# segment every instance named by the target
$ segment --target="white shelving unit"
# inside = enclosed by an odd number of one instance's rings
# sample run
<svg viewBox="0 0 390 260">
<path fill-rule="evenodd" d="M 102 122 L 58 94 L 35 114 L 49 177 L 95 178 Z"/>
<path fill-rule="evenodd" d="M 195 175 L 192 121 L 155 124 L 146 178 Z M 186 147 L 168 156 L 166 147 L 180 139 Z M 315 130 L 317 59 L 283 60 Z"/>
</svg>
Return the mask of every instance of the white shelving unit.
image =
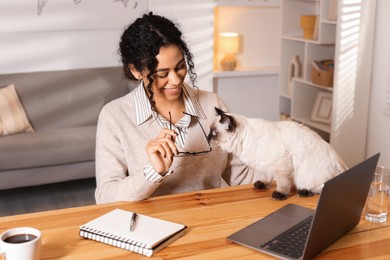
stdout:
<svg viewBox="0 0 390 260">
<path fill-rule="evenodd" d="M 331 126 L 327 124 L 316 122 L 310 119 L 315 100 L 319 92 L 325 92 L 332 93 L 334 88 L 318 86 L 312 82 L 311 64 L 313 60 L 317 60 L 334 59 L 335 54 L 336 32 L 337 22 L 326 20 L 329 1 L 285 0 L 282 5 L 282 33 L 281 56 L 280 91 L 280 112 L 291 116 L 292 119 L 301 122 L 319 131 L 326 141 L 330 139 Z M 303 38 L 303 31 L 300 26 L 300 16 L 307 15 L 316 15 L 319 20 L 318 27 L 318 38 L 314 40 L 308 40 Z M 301 65 L 301 77 L 293 79 L 292 94 L 288 88 L 288 66 L 293 55 L 298 55 Z"/>
<path fill-rule="evenodd" d="M 363 29 L 359 26 L 363 15 L 361 13 L 363 9 L 358 1 L 338 1 L 337 16 L 337 21 L 328 20 L 328 11 L 332 0 L 282 0 L 282 21 L 281 54 L 279 81 L 279 112 L 290 116 L 293 120 L 301 122 L 316 131 L 333 146 L 348 165 L 352 166 L 364 159 L 365 155 L 365 143 L 367 123 L 367 117 L 356 112 L 368 110 L 368 99 L 367 90 L 368 86 L 357 82 L 360 76 L 370 74 L 360 70 L 358 55 L 358 50 L 362 40 L 359 35 Z M 312 82 L 312 61 L 324 60 L 334 59 L 335 67 L 332 87 L 323 87 Z M 326 93 L 332 95 L 332 113 L 330 125 L 311 120 L 311 115 L 318 93 Z M 301 15 L 317 15 L 318 23 L 318 39 L 308 40 L 303 38 L 303 31 L 300 26 L 300 19 Z M 288 88 L 288 68 L 293 55 L 298 55 L 301 65 L 301 77 L 292 79 L 292 88 Z"/>
<path fill-rule="evenodd" d="M 279 71 L 279 67 L 277 66 L 269 66 L 265 67 L 255 67 L 239 68 L 233 71 L 226 71 L 218 70 L 214 71 L 214 77 L 218 78 L 231 77 L 238 77 L 253 76 L 257 76 L 272 75 L 277 76 Z"/>
<path fill-rule="evenodd" d="M 274 121 L 278 119 L 277 96 L 278 66 L 272 66 L 268 67 L 260 67 L 242 68 L 232 71 L 214 71 L 214 90 L 224 101 L 229 108 L 230 112 L 244 115 L 250 117 L 258 117 Z"/>
</svg>

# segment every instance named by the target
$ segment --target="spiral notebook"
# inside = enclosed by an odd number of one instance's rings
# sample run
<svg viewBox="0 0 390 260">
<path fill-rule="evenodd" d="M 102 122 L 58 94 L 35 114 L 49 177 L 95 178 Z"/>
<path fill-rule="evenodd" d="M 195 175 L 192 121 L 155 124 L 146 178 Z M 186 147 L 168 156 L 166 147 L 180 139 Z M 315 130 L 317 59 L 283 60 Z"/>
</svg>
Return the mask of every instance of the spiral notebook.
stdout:
<svg viewBox="0 0 390 260">
<path fill-rule="evenodd" d="M 89 239 L 104 243 L 147 256 L 151 256 L 161 250 L 184 234 L 186 227 L 185 225 L 172 222 L 144 215 L 138 213 L 135 228 L 130 232 L 130 222 L 133 212 L 117 209 L 115 209 L 81 226 L 80 227 L 80 236 Z"/>
</svg>

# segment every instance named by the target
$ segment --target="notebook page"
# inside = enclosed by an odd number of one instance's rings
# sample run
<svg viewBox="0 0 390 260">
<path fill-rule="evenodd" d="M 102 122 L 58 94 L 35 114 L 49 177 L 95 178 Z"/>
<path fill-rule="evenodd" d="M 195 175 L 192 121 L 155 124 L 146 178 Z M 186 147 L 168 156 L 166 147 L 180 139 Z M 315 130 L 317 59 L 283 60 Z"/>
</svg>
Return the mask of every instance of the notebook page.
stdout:
<svg viewBox="0 0 390 260">
<path fill-rule="evenodd" d="M 175 233 L 185 228 L 185 225 L 180 224 L 140 214 L 138 214 L 134 230 L 130 233 L 130 221 L 132 216 L 132 212 L 119 209 L 116 209 L 85 224 L 80 227 L 82 229 L 86 229 L 95 233 L 105 234 L 114 239 L 126 240 L 130 243 L 135 244 L 141 247 L 152 248 L 160 242 Z"/>
</svg>

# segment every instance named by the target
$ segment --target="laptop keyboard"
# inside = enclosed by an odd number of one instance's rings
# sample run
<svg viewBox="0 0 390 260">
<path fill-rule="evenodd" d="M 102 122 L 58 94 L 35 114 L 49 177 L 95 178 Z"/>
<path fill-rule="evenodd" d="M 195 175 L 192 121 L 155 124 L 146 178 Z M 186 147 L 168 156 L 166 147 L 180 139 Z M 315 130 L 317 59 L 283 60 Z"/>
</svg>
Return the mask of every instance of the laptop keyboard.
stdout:
<svg viewBox="0 0 390 260">
<path fill-rule="evenodd" d="M 302 256 L 306 242 L 313 217 L 313 214 L 307 218 L 293 227 L 281 234 L 271 240 L 260 246 L 265 249 L 276 252 L 280 254 L 295 258 Z"/>
</svg>

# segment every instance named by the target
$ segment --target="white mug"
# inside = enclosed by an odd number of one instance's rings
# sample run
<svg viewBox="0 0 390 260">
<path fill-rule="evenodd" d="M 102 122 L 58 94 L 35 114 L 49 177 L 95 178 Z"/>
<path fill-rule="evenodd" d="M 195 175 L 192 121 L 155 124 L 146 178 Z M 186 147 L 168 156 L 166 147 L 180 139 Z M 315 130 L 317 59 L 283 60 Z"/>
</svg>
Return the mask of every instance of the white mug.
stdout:
<svg viewBox="0 0 390 260">
<path fill-rule="evenodd" d="M 41 239 L 41 232 L 35 228 L 27 227 L 18 227 L 6 231 L 0 235 L 0 259 L 9 260 L 39 260 L 40 255 Z"/>
</svg>

